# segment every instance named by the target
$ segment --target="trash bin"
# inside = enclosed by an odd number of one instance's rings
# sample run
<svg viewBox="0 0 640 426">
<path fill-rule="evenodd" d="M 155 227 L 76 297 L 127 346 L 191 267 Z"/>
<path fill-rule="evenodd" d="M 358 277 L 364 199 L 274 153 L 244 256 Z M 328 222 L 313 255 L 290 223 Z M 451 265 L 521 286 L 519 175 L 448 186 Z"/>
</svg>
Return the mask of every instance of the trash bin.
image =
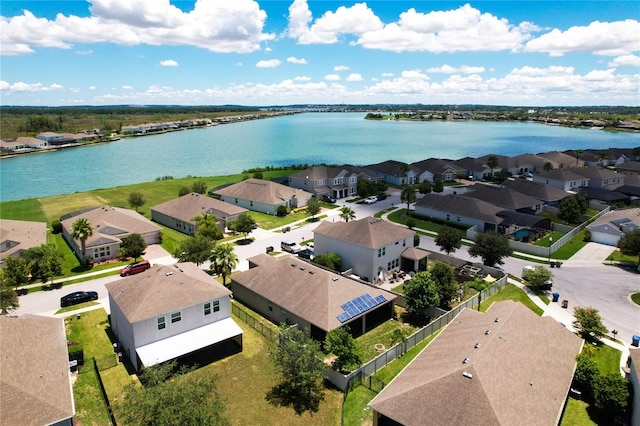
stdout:
<svg viewBox="0 0 640 426">
<path fill-rule="evenodd" d="M 564 309 L 568 308 L 568 300 L 563 300 L 562 303 L 562 308 L 566 308 Z"/>
<path fill-rule="evenodd" d="M 552 298 L 553 296 L 552 301 L 554 302 L 558 302 L 560 294 L 555 292 L 553 293 L 552 294 Z"/>
<path fill-rule="evenodd" d="M 556 263 L 555 261 L 551 261 L 550 263 L 550 267 L 553 268 L 555 268 L 556 264 Z"/>
<path fill-rule="evenodd" d="M 632 338 L 632 345 L 636 347 L 639 347 L 640 345 L 640 336 L 638 335 L 633 335 Z"/>
</svg>

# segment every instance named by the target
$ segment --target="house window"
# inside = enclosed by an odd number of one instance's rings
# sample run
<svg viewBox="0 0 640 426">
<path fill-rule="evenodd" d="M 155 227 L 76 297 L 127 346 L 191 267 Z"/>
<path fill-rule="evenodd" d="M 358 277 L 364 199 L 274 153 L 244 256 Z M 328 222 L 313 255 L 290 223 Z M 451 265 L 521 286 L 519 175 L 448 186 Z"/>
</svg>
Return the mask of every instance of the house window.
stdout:
<svg viewBox="0 0 640 426">
<path fill-rule="evenodd" d="M 386 247 L 382 247 L 378 249 L 378 257 L 380 257 L 384 256 L 386 251 L 385 248 Z"/>
<path fill-rule="evenodd" d="M 406 247 L 406 239 L 403 239 L 403 247 Z"/>
<path fill-rule="evenodd" d="M 449 221 L 450 219 L 450 214 L 447 214 L 446 216 L 446 220 Z"/>
<path fill-rule="evenodd" d="M 268 306 L 268 310 L 271 311 L 273 311 L 273 307 L 270 303 Z"/>
<path fill-rule="evenodd" d="M 204 305 L 204 314 L 205 316 L 211 314 L 211 304 L 210 302 L 206 302 Z"/>
<path fill-rule="evenodd" d="M 180 321 L 181 321 L 181 312 L 174 312 L 176 313 L 171 313 L 171 323 L 176 323 Z"/>
<path fill-rule="evenodd" d="M 253 206 L 253 202 L 251 199 L 250 204 L 250 206 Z"/>
<path fill-rule="evenodd" d="M 357 177 L 353 176 L 355 177 L 350 177 L 349 181 L 351 182 L 349 183 L 356 183 L 357 181 Z"/>
<path fill-rule="evenodd" d="M 457 222 L 458 222 L 462 221 L 461 220 L 460 216 L 457 216 L 457 220 L 456 218 Z"/>
<path fill-rule="evenodd" d="M 238 204 L 238 200 L 239 199 L 235 198 L 235 203 Z"/>
<path fill-rule="evenodd" d="M 334 179 L 334 185 L 339 185 L 341 180 L 339 178 L 335 178 L 337 179 Z"/>
<path fill-rule="evenodd" d="M 165 317 L 163 316 L 157 318 L 157 326 L 158 330 L 161 330 L 165 328 L 166 326 L 165 321 Z"/>
<path fill-rule="evenodd" d="M 219 300 L 215 300 L 214 302 L 213 300 L 213 311 L 215 312 L 219 312 L 220 310 L 220 304 Z"/>
</svg>

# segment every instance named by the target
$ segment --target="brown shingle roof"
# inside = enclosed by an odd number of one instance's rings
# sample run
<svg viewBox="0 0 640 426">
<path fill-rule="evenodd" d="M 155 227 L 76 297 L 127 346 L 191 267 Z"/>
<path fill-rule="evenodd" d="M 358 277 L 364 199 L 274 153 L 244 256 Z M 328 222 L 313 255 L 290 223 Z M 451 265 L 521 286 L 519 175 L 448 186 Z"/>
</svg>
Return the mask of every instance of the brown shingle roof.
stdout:
<svg viewBox="0 0 640 426">
<path fill-rule="evenodd" d="M 7 244 L 12 247 L 0 252 L 0 260 L 6 257 L 46 243 L 46 239 L 47 227 L 46 223 L 40 222 L 9 220 L 0 220 L 0 244 L 5 248 Z"/>
<path fill-rule="evenodd" d="M 25 315 L 17 318 L 0 316 L 0 425 L 48 425 L 73 417 L 75 410 L 70 378 L 65 329 L 63 319 L 32 315 Z"/>
<path fill-rule="evenodd" d="M 179 263 L 171 266 L 165 266 L 155 265 L 144 272 L 107 284 L 106 288 L 114 301 L 119 307 L 130 323 L 134 323 L 169 312 L 179 310 L 209 300 L 213 300 L 231 294 L 229 290 L 216 282 L 202 270 L 192 263 Z"/>
<path fill-rule="evenodd" d="M 383 295 L 387 301 L 393 300 L 397 297 L 392 293 L 357 282 L 353 280 L 310 264 L 292 256 L 285 256 L 279 259 L 275 259 L 265 255 L 261 255 L 255 259 L 251 258 L 249 262 L 260 265 L 246 271 L 234 274 L 231 278 L 235 283 L 244 287 L 282 307 L 293 314 L 326 331 L 330 331 L 343 325 L 336 317 L 343 312 L 342 304 L 362 295 L 368 293 L 374 298 L 379 295 Z"/>
<path fill-rule="evenodd" d="M 324 221 L 314 230 L 314 234 L 318 234 L 372 249 L 376 249 L 404 238 L 412 238 L 416 232 L 380 219 L 369 216 L 362 219 L 348 222 L 334 222 Z"/>
<path fill-rule="evenodd" d="M 279 204 L 294 197 L 301 199 L 305 199 L 311 196 L 311 194 L 300 189 L 293 188 L 270 181 L 251 178 L 229 186 L 220 189 L 214 192 L 215 194 L 247 200 L 251 200 L 262 203 L 274 205 Z"/>
<path fill-rule="evenodd" d="M 248 212 L 247 209 L 197 193 L 191 193 L 152 207 L 151 210 L 193 224 L 193 219 L 203 213 L 214 214 L 220 219 L 224 219 L 228 217 L 235 216 Z"/>
<path fill-rule="evenodd" d="M 540 318 L 520 303 L 511 301 L 496 302 L 487 313 L 465 309 L 390 383 L 369 404 L 372 408 L 404 425 L 424 425 L 427 418 L 429 424 L 448 425 L 553 425 L 558 424 L 575 369 L 575 357 L 581 350 L 583 341 L 550 317 Z"/>
</svg>

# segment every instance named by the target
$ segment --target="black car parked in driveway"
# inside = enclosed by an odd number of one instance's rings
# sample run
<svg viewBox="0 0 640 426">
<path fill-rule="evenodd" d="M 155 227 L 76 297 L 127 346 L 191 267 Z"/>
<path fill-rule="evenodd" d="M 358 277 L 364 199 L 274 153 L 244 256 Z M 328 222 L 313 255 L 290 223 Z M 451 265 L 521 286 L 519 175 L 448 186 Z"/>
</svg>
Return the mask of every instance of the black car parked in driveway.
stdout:
<svg viewBox="0 0 640 426">
<path fill-rule="evenodd" d="M 60 306 L 64 307 L 86 302 L 96 300 L 98 299 L 98 293 L 94 291 L 80 291 L 78 292 L 74 292 L 62 297 L 60 300 Z"/>
<path fill-rule="evenodd" d="M 387 198 L 387 194 L 385 193 L 380 193 L 376 196 L 379 202 L 380 201 L 387 199 L 385 198 Z"/>
</svg>

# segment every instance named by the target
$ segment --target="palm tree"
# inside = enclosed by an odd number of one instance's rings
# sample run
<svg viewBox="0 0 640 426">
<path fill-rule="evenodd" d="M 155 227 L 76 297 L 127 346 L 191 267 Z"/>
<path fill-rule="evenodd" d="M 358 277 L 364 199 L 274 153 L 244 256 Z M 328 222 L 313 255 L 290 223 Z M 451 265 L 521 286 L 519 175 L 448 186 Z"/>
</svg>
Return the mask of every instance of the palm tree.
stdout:
<svg viewBox="0 0 640 426">
<path fill-rule="evenodd" d="M 219 234 L 217 226 L 218 219 L 216 215 L 204 212 L 200 215 L 192 219 L 196 223 L 198 233 L 212 240 L 215 240 L 217 235 Z"/>
<path fill-rule="evenodd" d="M 498 167 L 499 163 L 499 162 L 498 158 L 494 155 L 490 155 L 487 159 L 486 162 L 487 166 L 491 169 L 491 177 L 493 177 L 494 171 L 494 169 Z"/>
<path fill-rule="evenodd" d="M 71 233 L 71 237 L 75 240 L 79 240 L 81 245 L 82 253 L 82 260 L 85 261 L 85 250 L 86 240 L 93 235 L 93 230 L 91 225 L 87 219 L 81 217 L 75 221 L 72 225 Z"/>
<path fill-rule="evenodd" d="M 407 204 L 407 214 L 409 214 L 410 204 L 416 201 L 416 196 L 414 188 L 409 185 L 405 185 L 401 193 L 400 198 L 402 202 L 406 202 Z"/>
<path fill-rule="evenodd" d="M 346 206 L 340 209 L 340 217 L 346 221 L 344 222 L 347 222 L 356 218 L 356 214 L 355 213 L 350 207 Z"/>
<path fill-rule="evenodd" d="M 223 285 L 226 285 L 226 278 L 233 270 L 237 265 L 238 259 L 233 250 L 233 246 L 230 244 L 217 244 L 211 251 L 210 259 L 211 263 L 211 269 L 216 273 L 222 276 L 223 281 Z"/>
<path fill-rule="evenodd" d="M 575 151 L 576 161 L 576 168 L 580 167 L 579 166 L 579 161 L 583 154 L 583 151 L 581 150 L 577 150 Z"/>
</svg>

